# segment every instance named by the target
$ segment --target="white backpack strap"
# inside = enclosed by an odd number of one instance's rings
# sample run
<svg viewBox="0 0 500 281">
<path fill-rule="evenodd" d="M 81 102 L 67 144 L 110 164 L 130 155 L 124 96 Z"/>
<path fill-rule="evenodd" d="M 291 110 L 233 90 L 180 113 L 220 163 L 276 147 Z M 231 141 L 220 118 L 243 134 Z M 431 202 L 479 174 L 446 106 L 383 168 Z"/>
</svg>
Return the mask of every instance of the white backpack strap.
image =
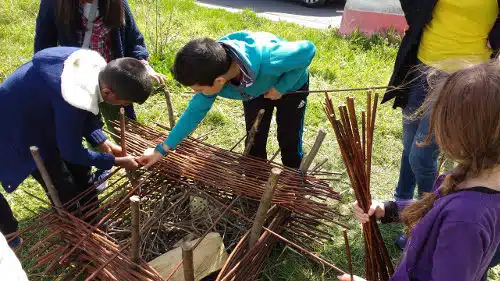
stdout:
<svg viewBox="0 0 500 281">
<path fill-rule="evenodd" d="M 91 6 L 90 10 L 86 27 L 86 30 L 82 46 L 83 49 L 89 49 L 90 45 L 90 42 L 94 24 L 95 19 L 97 14 L 98 4 L 98 0 L 94 0 Z"/>
</svg>

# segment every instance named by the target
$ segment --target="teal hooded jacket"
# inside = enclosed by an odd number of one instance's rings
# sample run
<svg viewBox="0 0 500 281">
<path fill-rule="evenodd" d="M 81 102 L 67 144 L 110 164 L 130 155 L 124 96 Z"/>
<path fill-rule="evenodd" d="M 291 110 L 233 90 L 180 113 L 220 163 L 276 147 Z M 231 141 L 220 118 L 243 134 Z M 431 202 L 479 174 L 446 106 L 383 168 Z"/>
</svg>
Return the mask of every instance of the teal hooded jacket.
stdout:
<svg viewBox="0 0 500 281">
<path fill-rule="evenodd" d="M 221 91 L 215 95 L 205 95 L 199 92 L 193 96 L 184 112 L 164 142 L 169 148 L 173 149 L 199 125 L 219 96 L 230 99 L 243 100 L 249 100 L 262 95 L 272 87 L 282 94 L 292 91 L 296 91 L 308 82 L 308 68 L 315 54 L 316 48 L 312 42 L 306 41 L 289 42 L 275 35 L 263 32 L 239 31 L 222 37 L 218 42 L 236 58 L 238 63 L 245 73 L 249 76 L 250 82 L 241 87 L 233 85 L 229 82 L 225 84 Z"/>
</svg>

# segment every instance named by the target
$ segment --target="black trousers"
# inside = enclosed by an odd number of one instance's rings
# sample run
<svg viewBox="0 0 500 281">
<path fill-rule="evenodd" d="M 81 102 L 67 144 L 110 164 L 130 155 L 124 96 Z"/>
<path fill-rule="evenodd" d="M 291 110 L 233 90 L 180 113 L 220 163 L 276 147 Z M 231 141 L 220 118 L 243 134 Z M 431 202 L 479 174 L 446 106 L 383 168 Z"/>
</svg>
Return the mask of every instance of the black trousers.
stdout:
<svg viewBox="0 0 500 281">
<path fill-rule="evenodd" d="M 16 232 L 18 229 L 18 223 L 16 219 L 13 215 L 12 211 L 7 201 L 4 196 L 0 192 L 0 232 L 1 232 L 5 235 L 7 235 Z"/>
<path fill-rule="evenodd" d="M 82 192 L 88 189 L 90 185 L 91 173 L 91 167 L 74 164 L 64 161 L 58 154 L 51 159 L 44 159 L 44 163 L 49 174 L 57 191 L 62 204 L 66 203 Z M 0 231 L 5 235 L 18 231 L 18 222 L 14 216 L 8 203 L 2 194 L 0 194 Z M 90 194 L 84 197 L 70 207 L 67 211 L 74 212 L 81 206 L 88 206 L 92 205 L 97 206 L 97 191 L 92 191 Z M 34 179 L 40 183 L 47 193 L 47 189 L 39 171 L 37 170 L 31 174 Z M 76 213 L 76 215 L 82 216 L 84 213 Z M 87 212 L 94 208 L 87 208 Z M 87 218 L 86 221 L 92 220 L 92 218 Z"/>
<path fill-rule="evenodd" d="M 281 157 L 283 165 L 293 168 L 299 168 L 303 156 L 302 143 L 302 138 L 304 123 L 304 118 L 307 101 L 308 93 L 294 94 L 285 94 L 281 99 L 277 100 L 266 99 L 263 95 L 249 101 L 243 101 L 246 125 L 246 131 L 250 130 L 257 115 L 260 109 L 265 109 L 265 113 L 261 122 L 252 147 L 250 151 L 250 155 L 264 159 L 267 159 L 267 152 L 266 147 L 269 130 L 274 108 L 276 108 L 277 136 L 281 153 Z M 309 85 L 307 82 L 300 90 L 309 90 Z"/>
</svg>

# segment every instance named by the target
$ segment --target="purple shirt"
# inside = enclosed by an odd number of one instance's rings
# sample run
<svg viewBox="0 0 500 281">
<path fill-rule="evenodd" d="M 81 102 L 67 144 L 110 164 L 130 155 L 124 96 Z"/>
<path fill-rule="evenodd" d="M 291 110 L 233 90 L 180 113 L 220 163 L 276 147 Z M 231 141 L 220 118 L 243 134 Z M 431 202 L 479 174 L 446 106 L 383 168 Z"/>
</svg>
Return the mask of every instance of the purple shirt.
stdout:
<svg viewBox="0 0 500 281">
<path fill-rule="evenodd" d="M 418 223 L 412 233 L 412 237 L 406 248 L 401 261 L 390 280 L 395 281 L 428 281 L 432 280 L 441 281 L 477 281 L 481 279 L 500 243 L 500 193 L 489 189 L 478 187 L 459 191 L 436 200 L 433 207 Z M 408 203 L 402 204 L 398 204 L 401 208 Z M 441 180 L 435 184 L 440 187 Z"/>
</svg>

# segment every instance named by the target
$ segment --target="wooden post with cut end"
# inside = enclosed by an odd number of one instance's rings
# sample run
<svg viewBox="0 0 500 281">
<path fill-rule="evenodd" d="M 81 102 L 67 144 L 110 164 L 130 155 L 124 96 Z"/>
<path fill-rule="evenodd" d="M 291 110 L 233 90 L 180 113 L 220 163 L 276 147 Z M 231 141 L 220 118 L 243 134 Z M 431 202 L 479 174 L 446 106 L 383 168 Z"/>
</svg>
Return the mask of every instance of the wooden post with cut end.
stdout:
<svg viewBox="0 0 500 281">
<path fill-rule="evenodd" d="M 167 105 L 167 108 L 169 120 L 170 128 L 173 128 L 175 125 L 176 124 L 173 110 L 173 106 L 171 100 L 170 92 L 169 92 L 167 87 L 165 85 L 164 89 L 164 93 Z"/>
<path fill-rule="evenodd" d="M 255 218 L 250 234 L 249 246 L 250 250 L 257 242 L 263 230 L 263 226 L 266 218 L 267 213 L 271 205 L 273 196 L 276 188 L 279 176 L 281 174 L 282 170 L 278 168 L 273 168 L 270 175 L 265 187 Z"/>
<path fill-rule="evenodd" d="M 138 263 L 140 259 L 140 198 L 136 195 L 130 197 L 131 219 L 131 260 L 136 263 Z"/>
<path fill-rule="evenodd" d="M 126 138 L 125 133 L 126 122 L 125 111 L 123 107 L 121 107 L 120 110 L 120 140 L 122 151 L 121 156 L 126 156 L 127 154 Z M 127 176 L 129 179 L 130 183 L 134 186 L 138 183 L 132 172 L 127 171 Z"/>
<path fill-rule="evenodd" d="M 258 128 L 264 115 L 265 111 L 264 109 L 260 109 L 256 118 L 247 136 L 248 138 L 243 155 L 248 156 L 253 145 L 255 140 L 255 137 L 258 131 Z"/>
<path fill-rule="evenodd" d="M 126 156 L 127 154 L 126 142 L 125 131 L 125 127 L 126 123 L 125 118 L 125 111 L 123 107 L 121 107 L 120 110 L 120 136 L 122 152 L 122 156 Z"/>
<path fill-rule="evenodd" d="M 44 182 L 51 200 L 55 206 L 56 208 L 60 208 L 64 207 L 59 197 L 58 192 L 55 187 L 40 155 L 39 148 L 35 146 L 31 146 L 30 149 L 31 153 L 33 157 L 38 170 L 40 173 Z"/>
<path fill-rule="evenodd" d="M 320 129 L 317 136 L 314 144 L 309 153 L 304 158 L 301 163 L 300 168 L 299 168 L 303 175 L 307 174 L 307 172 L 317 154 L 318 153 L 323 141 L 324 141 L 326 134 L 325 130 Z"/>
<path fill-rule="evenodd" d="M 184 277 L 184 281 L 193 281 L 195 280 L 194 269 L 193 248 L 188 241 L 184 241 L 182 245 L 182 253 L 183 265 Z"/>
</svg>

